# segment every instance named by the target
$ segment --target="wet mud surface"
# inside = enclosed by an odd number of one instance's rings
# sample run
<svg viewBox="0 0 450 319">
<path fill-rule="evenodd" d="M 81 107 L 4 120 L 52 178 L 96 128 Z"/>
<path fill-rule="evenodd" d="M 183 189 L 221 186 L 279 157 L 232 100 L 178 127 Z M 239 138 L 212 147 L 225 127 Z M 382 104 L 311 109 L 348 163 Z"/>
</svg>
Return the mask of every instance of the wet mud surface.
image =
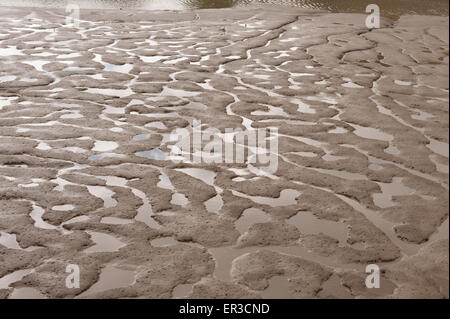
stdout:
<svg viewBox="0 0 450 319">
<path fill-rule="evenodd" d="M 2 7 L 0 19 L 0 298 L 443 298 L 448 296 L 448 17 L 404 16 L 395 21 L 384 20 L 380 29 L 367 30 L 364 15 L 327 13 L 290 8 L 257 8 L 164 12 L 112 11 L 81 11 L 80 28 L 66 26 L 64 10 Z M 169 135 L 174 129 L 188 127 L 194 119 L 223 133 L 226 128 L 240 129 L 278 128 L 278 170 L 268 177 L 248 168 L 247 164 L 173 163 L 168 156 L 173 145 Z M 367 289 L 364 284 L 366 264 L 377 263 L 382 271 L 381 289 Z M 80 288 L 65 288 L 67 264 L 78 264 L 81 271 Z"/>
</svg>

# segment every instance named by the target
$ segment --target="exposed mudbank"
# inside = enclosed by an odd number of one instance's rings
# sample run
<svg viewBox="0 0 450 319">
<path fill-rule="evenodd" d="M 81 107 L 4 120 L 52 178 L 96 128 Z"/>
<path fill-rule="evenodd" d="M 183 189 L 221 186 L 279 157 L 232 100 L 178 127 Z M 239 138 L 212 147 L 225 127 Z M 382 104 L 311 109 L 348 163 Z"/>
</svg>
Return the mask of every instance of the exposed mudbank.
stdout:
<svg viewBox="0 0 450 319">
<path fill-rule="evenodd" d="M 365 15 L 334 14 L 289 8 L 187 11 L 183 12 L 82 11 L 79 29 L 66 27 L 62 9 L 4 8 L 0 12 L 0 294 L 2 298 L 40 297 L 53 298 L 306 298 L 347 298 L 448 297 L 448 17 L 402 16 L 397 22 L 383 21 L 381 29 L 367 30 L 364 25 Z M 246 165 L 182 163 L 174 164 L 170 159 L 172 129 L 186 127 L 195 120 L 224 132 L 225 128 L 278 128 L 278 170 L 271 175 L 260 174 Z M 377 263 L 382 270 L 382 289 L 374 292 L 364 286 L 366 264 Z M 67 264 L 78 264 L 82 273 L 80 288 L 68 289 L 65 285 Z"/>
</svg>

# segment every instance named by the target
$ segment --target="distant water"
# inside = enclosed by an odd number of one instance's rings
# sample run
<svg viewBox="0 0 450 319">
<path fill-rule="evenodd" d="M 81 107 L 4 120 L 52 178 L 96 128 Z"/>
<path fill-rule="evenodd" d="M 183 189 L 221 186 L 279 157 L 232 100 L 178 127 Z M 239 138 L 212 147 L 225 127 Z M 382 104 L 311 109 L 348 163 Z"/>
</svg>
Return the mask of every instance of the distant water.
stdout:
<svg viewBox="0 0 450 319">
<path fill-rule="evenodd" d="M 438 15 L 448 16 L 449 10 L 449 4 L 448 0 L 0 0 L 0 5 L 25 6 L 63 7 L 68 3 L 77 3 L 83 8 L 103 8 L 107 9 L 118 8 L 122 8 L 154 10 L 176 10 L 206 8 L 226 8 L 238 6 L 243 6 L 251 4 L 277 4 L 295 6 L 305 8 L 320 9 L 335 12 L 346 12 L 365 13 L 366 6 L 371 3 L 375 3 L 380 6 L 381 12 L 383 16 L 392 17 L 397 17 L 403 14 L 415 14 Z"/>
</svg>

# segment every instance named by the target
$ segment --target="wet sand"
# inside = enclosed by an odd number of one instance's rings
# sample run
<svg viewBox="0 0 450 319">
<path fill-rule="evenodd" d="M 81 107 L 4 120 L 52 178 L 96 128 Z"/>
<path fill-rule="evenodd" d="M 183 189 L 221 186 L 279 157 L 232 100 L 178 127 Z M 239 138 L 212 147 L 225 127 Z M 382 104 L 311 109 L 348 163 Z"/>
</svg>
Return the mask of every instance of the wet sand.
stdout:
<svg viewBox="0 0 450 319">
<path fill-rule="evenodd" d="M 57 9 L 1 7 L 0 16 L 0 255 L 0 298 L 373 298 L 448 298 L 448 171 L 448 17 L 422 16 L 402 16 L 397 21 L 383 20 L 381 29 L 367 30 L 364 15 L 334 13 L 272 6 L 234 9 L 150 12 L 134 11 L 82 11 L 79 29 L 65 25 L 65 11 Z M 224 132 L 225 128 L 278 128 L 278 170 L 271 176 L 258 175 L 244 164 L 175 164 L 166 157 L 171 149 L 170 133 L 176 128 L 187 127 L 194 119 Z M 381 289 L 367 289 L 364 284 L 366 264 L 376 263 L 382 269 Z M 80 288 L 70 289 L 65 286 L 67 264 L 79 264 L 81 272 Z"/>
</svg>

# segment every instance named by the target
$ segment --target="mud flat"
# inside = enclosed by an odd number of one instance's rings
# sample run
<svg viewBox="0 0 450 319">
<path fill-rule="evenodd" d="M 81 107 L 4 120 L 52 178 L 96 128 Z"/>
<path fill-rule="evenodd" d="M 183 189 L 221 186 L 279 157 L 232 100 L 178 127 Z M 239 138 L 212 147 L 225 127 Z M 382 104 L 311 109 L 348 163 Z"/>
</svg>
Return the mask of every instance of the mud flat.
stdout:
<svg viewBox="0 0 450 319">
<path fill-rule="evenodd" d="M 292 8 L 264 7 L 212 10 L 148 12 L 136 11 L 82 11 L 79 26 L 65 25 L 65 11 L 55 9 L 1 7 L 0 14 L 0 298 L 181 298 L 448 298 L 448 205 L 449 162 L 448 157 L 448 17 L 404 16 L 395 21 L 383 20 L 380 29 L 367 30 L 364 15 L 330 13 Z M 169 135 L 174 129 L 187 127 L 195 120 L 222 132 L 226 129 L 278 128 L 278 169 L 270 176 L 260 175 L 245 164 L 219 164 L 173 163 L 168 156 L 173 146 Z M 365 288 L 365 266 L 374 263 L 382 269 L 380 290 Z M 80 288 L 65 288 L 67 264 L 78 264 L 81 271 Z"/>
</svg>

